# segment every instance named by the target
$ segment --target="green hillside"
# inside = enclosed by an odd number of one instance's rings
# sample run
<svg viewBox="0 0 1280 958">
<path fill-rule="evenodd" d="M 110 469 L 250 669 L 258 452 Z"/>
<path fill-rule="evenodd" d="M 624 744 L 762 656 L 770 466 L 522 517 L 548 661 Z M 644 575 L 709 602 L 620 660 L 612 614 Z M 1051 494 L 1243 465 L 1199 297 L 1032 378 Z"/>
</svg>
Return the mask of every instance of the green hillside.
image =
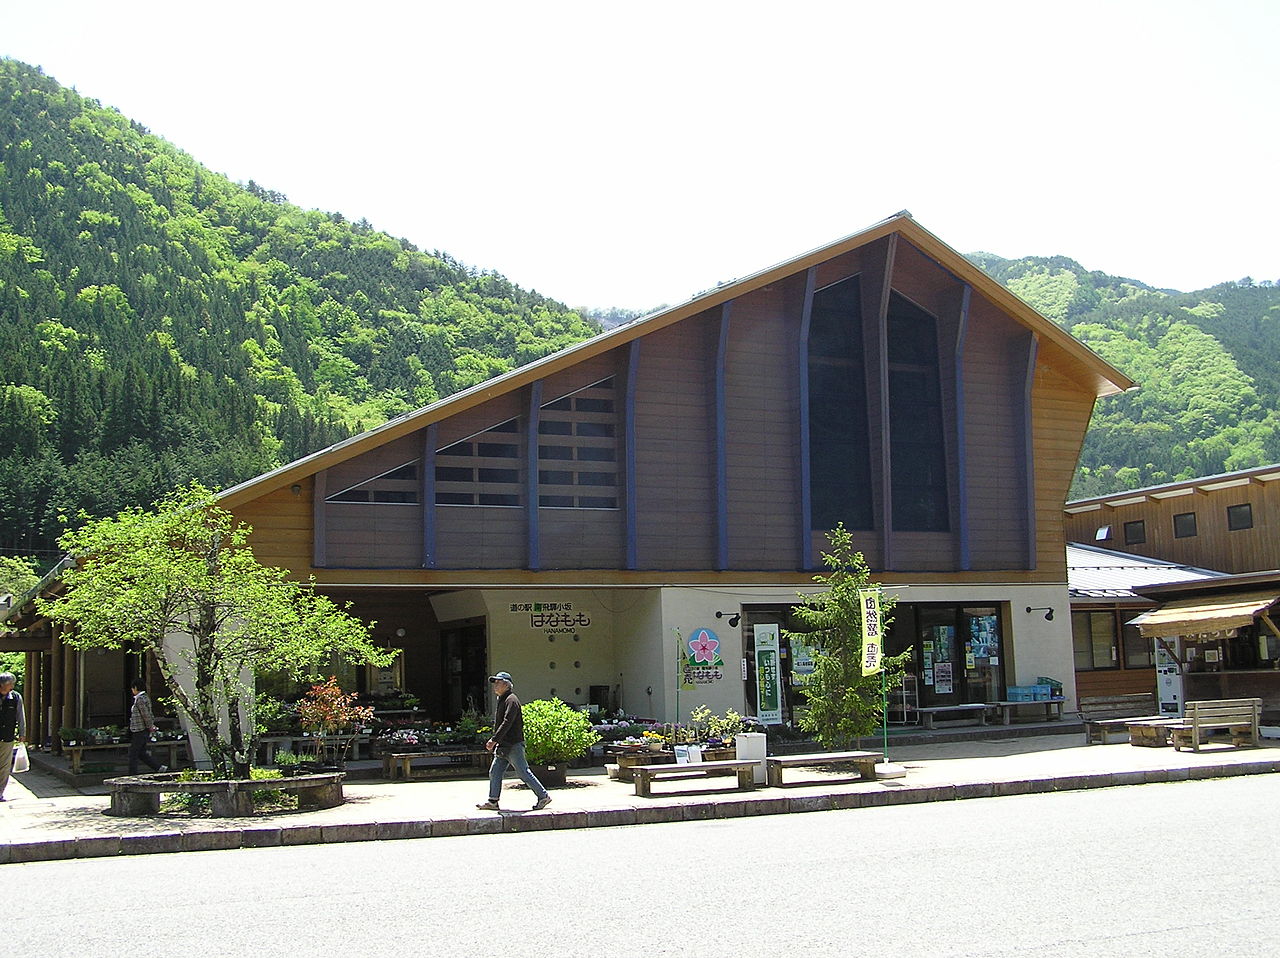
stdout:
<svg viewBox="0 0 1280 958">
<path fill-rule="evenodd" d="M 1086 440 L 1071 496 L 1077 498 L 1280 462 L 1280 289 L 1270 280 L 1243 279 L 1190 293 L 1153 289 L 1135 281 L 1087 271 L 1067 257 L 1004 259 L 987 254 L 973 254 L 971 260 L 1138 382 L 1138 390 L 1099 401 Z"/>
<path fill-rule="evenodd" d="M 518 288 L 498 274 L 470 269 L 439 252 L 429 253 L 339 214 L 299 209 L 271 190 L 231 183 L 124 116 L 61 86 L 35 68 L 0 58 L 0 435 L 0 553 L 51 550 L 63 516 L 101 515 L 147 501 L 193 477 L 219 488 L 250 477 L 383 421 L 581 340 L 600 329 L 564 305 Z"/>
</svg>

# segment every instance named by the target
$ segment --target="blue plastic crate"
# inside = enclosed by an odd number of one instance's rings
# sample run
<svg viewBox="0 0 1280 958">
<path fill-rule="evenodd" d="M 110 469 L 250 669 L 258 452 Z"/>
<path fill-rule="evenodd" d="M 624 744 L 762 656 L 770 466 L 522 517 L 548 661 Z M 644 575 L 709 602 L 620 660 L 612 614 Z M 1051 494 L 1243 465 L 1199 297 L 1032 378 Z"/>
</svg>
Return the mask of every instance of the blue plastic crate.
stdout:
<svg viewBox="0 0 1280 958">
<path fill-rule="evenodd" d="M 1007 688 L 1006 701 L 1017 702 L 1035 701 L 1033 687 L 1029 686 L 1010 686 Z"/>
<path fill-rule="evenodd" d="M 1048 685 L 1037 685 L 1031 686 L 1034 701 L 1046 701 L 1051 698 L 1052 687 Z"/>
</svg>

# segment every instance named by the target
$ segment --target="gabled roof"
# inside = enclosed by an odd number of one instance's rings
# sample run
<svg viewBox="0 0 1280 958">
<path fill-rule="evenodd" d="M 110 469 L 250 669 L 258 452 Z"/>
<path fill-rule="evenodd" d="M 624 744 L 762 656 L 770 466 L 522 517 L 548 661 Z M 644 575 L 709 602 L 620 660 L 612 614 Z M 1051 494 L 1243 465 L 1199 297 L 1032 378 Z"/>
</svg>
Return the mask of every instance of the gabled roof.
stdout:
<svg viewBox="0 0 1280 958">
<path fill-rule="evenodd" d="M 1133 591 L 1140 588 L 1175 583 L 1191 583 L 1229 577 L 1225 573 L 1078 543 L 1067 543 L 1067 568 L 1069 593 L 1072 600 L 1132 600 L 1149 605 L 1153 601 Z"/>
<path fill-rule="evenodd" d="M 1113 493 L 1095 497 L 1070 501 L 1066 503 L 1064 511 L 1070 515 L 1101 510 L 1104 506 L 1113 508 L 1138 504 L 1144 501 L 1169 499 L 1200 492 L 1206 493 L 1228 488 L 1247 486 L 1253 484 L 1261 485 L 1280 479 L 1280 463 L 1264 466 Z"/>
<path fill-rule="evenodd" d="M 846 253 L 896 233 L 1039 337 L 1039 357 L 1102 397 L 1132 388 L 1132 381 L 927 230 L 904 211 L 855 234 L 698 295 L 680 305 L 665 308 L 422 408 L 399 416 L 378 427 L 221 492 L 222 505 L 229 508 L 298 481 L 383 444 L 605 352 Z"/>
</svg>

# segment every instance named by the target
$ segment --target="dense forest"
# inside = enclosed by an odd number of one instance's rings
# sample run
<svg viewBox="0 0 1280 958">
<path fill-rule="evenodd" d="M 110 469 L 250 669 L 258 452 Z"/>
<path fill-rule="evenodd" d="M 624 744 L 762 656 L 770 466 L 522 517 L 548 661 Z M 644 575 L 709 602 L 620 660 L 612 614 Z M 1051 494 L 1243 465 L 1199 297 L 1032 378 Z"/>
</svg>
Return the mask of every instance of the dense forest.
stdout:
<svg viewBox="0 0 1280 958">
<path fill-rule="evenodd" d="M 1280 288 L 1272 281 L 1246 278 L 1190 293 L 1153 289 L 1138 282 L 1089 271 L 1067 257 L 1034 257 L 1008 261 L 988 254 L 972 254 L 970 259 L 1137 382 L 1138 389 L 1099 401 L 1090 426 L 1071 493 L 1073 499 L 1280 462 Z"/>
<path fill-rule="evenodd" d="M 63 87 L 36 68 L 0 58 L 0 435 L 0 552 L 48 555 L 66 517 L 107 514 L 151 500 L 191 478 L 222 488 L 590 336 L 601 327 L 559 303 L 521 289 L 495 273 L 468 268 L 440 252 L 426 252 L 340 214 L 299 209 L 275 191 L 230 182 L 115 111 Z"/>
<path fill-rule="evenodd" d="M 274 190 L 232 183 L 116 111 L 62 87 L 38 69 L 0 58 L 0 431 L 0 553 L 52 557 L 65 522 L 147 503 L 193 477 L 214 488 L 231 485 L 412 409 L 551 353 L 638 314 L 620 309 L 589 317 L 438 252 L 427 252 L 340 214 L 300 209 Z M 1066 257 L 1006 259 L 974 253 L 973 261 L 1136 380 L 1141 389 L 1099 402 L 1072 493 L 1076 497 L 1280 461 L 1280 290 L 1269 281 L 1240 280 L 1193 293 L 1166 291 L 1085 269 Z"/>
</svg>

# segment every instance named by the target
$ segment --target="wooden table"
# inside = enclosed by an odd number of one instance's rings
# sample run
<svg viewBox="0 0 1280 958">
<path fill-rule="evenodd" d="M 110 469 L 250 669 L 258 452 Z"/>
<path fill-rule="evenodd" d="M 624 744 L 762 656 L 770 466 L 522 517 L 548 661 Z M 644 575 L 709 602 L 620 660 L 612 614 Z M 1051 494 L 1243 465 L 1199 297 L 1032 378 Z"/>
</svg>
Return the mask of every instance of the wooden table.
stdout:
<svg viewBox="0 0 1280 958">
<path fill-rule="evenodd" d="M 116 750 L 128 751 L 130 743 L 120 743 L 64 745 L 63 753 L 68 757 L 72 774 L 80 774 L 84 752 Z M 187 739 L 148 742 L 148 750 L 165 750 L 168 760 L 161 763 L 173 768 L 177 766 L 177 749 L 188 747 Z"/>
</svg>

